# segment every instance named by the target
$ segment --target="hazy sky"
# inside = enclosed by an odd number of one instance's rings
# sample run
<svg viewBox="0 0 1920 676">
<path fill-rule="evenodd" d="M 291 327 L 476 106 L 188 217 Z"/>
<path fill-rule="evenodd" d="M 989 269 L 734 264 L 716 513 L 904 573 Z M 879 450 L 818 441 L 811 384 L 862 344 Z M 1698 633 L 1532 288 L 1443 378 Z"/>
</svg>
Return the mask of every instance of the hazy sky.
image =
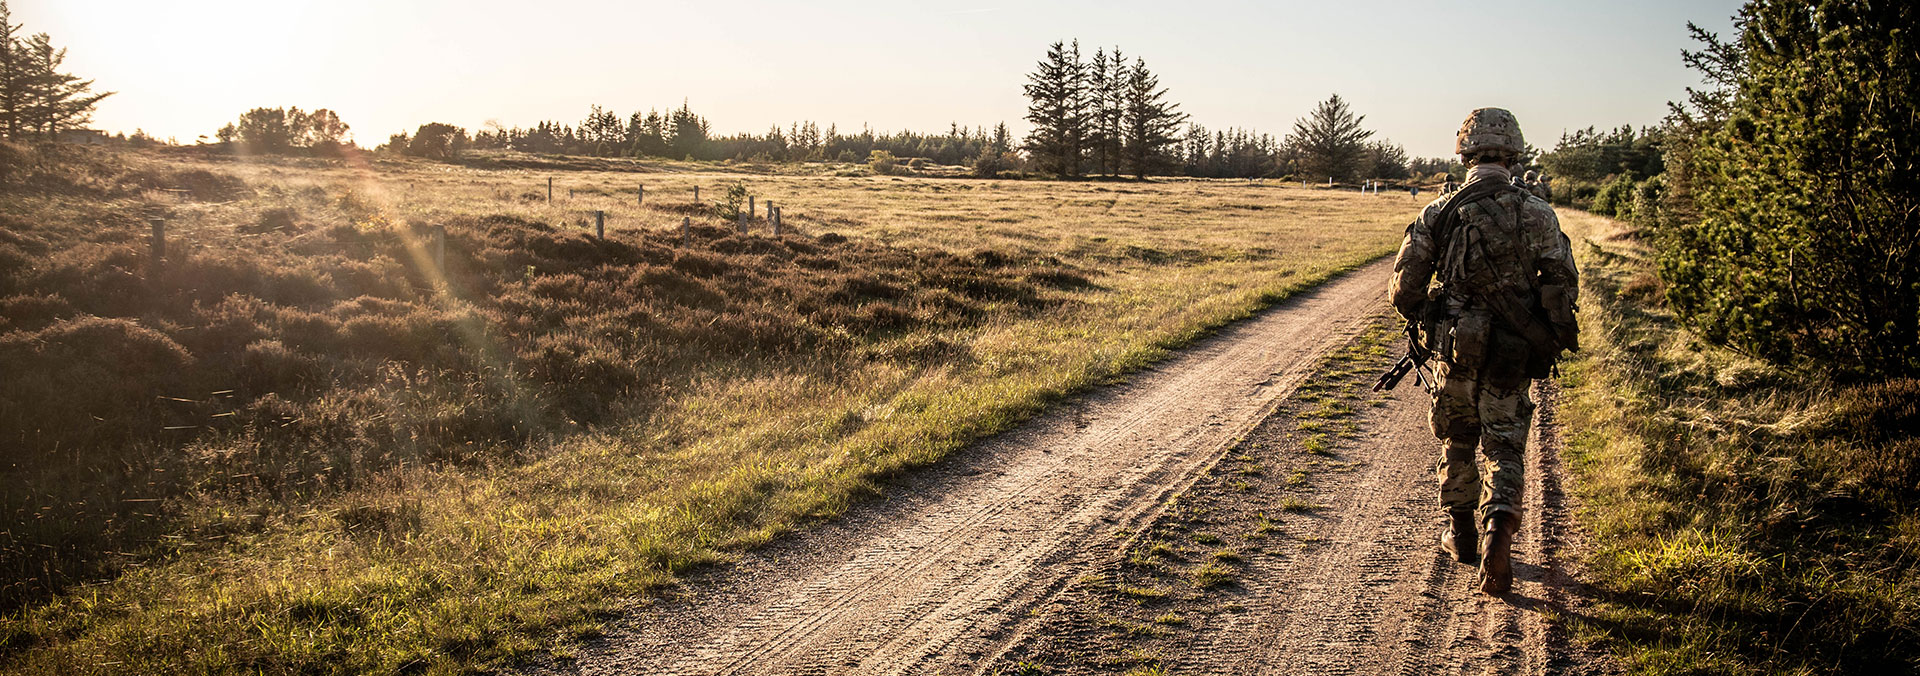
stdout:
<svg viewBox="0 0 1920 676">
<path fill-rule="evenodd" d="M 1022 83 L 1051 41 L 1079 39 L 1086 53 L 1111 44 L 1146 60 L 1183 109 L 1208 128 L 1249 127 L 1278 135 L 1331 92 L 1349 99 L 1370 127 L 1421 157 L 1451 153 L 1453 131 L 1470 108 L 1497 105 L 1515 111 L 1529 140 L 1544 149 L 1570 128 L 1656 123 L 1696 78 L 1680 64 L 1687 20 L 1728 35 L 1738 0 L 1631 0 L 1615 2 L 1069 2 L 981 0 L 962 2 L 626 2 L 462 0 L 9 0 L 15 21 L 69 49 L 67 69 L 119 94 L 101 103 L 95 127 L 191 141 L 256 106 L 335 109 L 366 147 L 432 120 L 478 129 L 489 120 L 522 127 L 546 118 L 576 123 L 594 102 L 621 113 L 689 103 L 721 133 L 763 132 L 771 125 L 806 119 L 857 129 L 945 131 L 949 123 L 989 126 L 1002 120 L 1024 133 Z"/>
</svg>

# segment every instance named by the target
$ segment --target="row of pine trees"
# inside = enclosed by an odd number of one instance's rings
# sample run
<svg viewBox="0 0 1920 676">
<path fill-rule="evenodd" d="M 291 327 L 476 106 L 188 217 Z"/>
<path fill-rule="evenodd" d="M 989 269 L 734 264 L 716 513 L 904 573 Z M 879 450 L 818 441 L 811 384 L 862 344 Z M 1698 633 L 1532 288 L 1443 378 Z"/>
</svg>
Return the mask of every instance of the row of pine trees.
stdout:
<svg viewBox="0 0 1920 676">
<path fill-rule="evenodd" d="M 1213 177 L 1291 177 L 1348 181 L 1365 178 L 1394 179 L 1409 177 L 1410 159 L 1401 147 L 1383 140 L 1368 140 L 1374 135 L 1345 101 L 1335 94 L 1295 124 L 1294 131 L 1284 138 L 1238 129 L 1210 132 L 1181 113 L 1142 58 L 1128 62 L 1119 48 L 1098 50 L 1088 59 L 1077 42 L 1053 42 L 1023 89 L 1030 102 L 1026 119 L 1034 125 L 1022 147 L 1027 153 L 1030 170 L 1054 176 L 1182 174 Z"/>
<path fill-rule="evenodd" d="M 1178 131 L 1188 116 L 1178 111 L 1178 105 L 1166 99 L 1167 92 L 1141 58 L 1128 64 L 1120 49 L 1098 49 L 1091 59 L 1084 58 L 1077 39 L 1070 45 L 1055 41 L 1032 75 L 1023 89 L 1030 102 L 1026 119 L 1035 126 L 1022 145 L 1036 171 L 1062 177 L 1101 174 L 1143 176 L 1166 173 L 1181 165 Z"/>
</svg>

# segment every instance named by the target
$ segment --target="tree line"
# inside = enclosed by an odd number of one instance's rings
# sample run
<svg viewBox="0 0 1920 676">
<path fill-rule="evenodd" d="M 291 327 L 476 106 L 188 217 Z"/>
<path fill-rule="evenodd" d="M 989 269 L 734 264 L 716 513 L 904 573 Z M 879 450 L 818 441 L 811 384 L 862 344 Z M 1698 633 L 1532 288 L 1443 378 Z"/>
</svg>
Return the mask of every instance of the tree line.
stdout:
<svg viewBox="0 0 1920 676">
<path fill-rule="evenodd" d="M 1348 181 L 1364 178 L 1399 179 L 1411 177 L 1411 161 L 1403 148 L 1386 140 L 1369 140 L 1373 135 L 1347 102 L 1335 94 L 1297 122 L 1292 132 L 1281 138 L 1249 130 L 1231 129 L 1210 132 L 1181 112 L 1142 58 L 1128 63 L 1119 47 L 1098 49 L 1086 58 L 1077 41 L 1052 43 L 1022 89 L 1029 100 L 1027 117 L 1034 127 L 1022 144 L 1034 171 L 1058 177 L 1076 177 L 1092 174 L 1145 176 L 1167 174 L 1214 177 L 1286 177 Z"/>
<path fill-rule="evenodd" d="M 5 0 L 0 0 L 0 131 L 6 138 L 20 140 L 35 138 L 53 141 L 61 131 L 80 127 L 88 123 L 97 104 L 114 92 L 92 92 L 93 82 L 62 71 L 66 50 L 54 46 L 47 33 L 25 34 L 22 25 L 13 23 Z"/>
<path fill-rule="evenodd" d="M 439 121 L 420 125 L 414 132 L 393 134 L 377 151 L 445 160 L 468 150 L 511 150 L 531 153 L 691 160 L 876 162 L 873 166 L 892 166 L 895 159 L 971 166 L 980 177 L 1016 171 L 1070 178 L 1091 175 L 1183 175 L 1199 177 L 1275 177 L 1344 182 L 1368 179 L 1436 181 L 1463 169 L 1454 160 L 1410 158 L 1403 148 L 1364 129 L 1364 118 L 1336 93 L 1320 103 L 1283 137 L 1240 128 L 1210 130 L 1183 114 L 1142 58 L 1127 59 L 1119 48 L 1097 50 L 1090 58 L 1082 54 L 1077 43 L 1055 42 L 1022 89 L 1030 100 L 1027 118 L 1035 127 L 1025 138 L 1015 139 L 1004 122 L 990 128 L 952 125 L 945 134 L 908 131 L 842 133 L 834 126 L 807 121 L 773 126 L 762 134 L 715 135 L 708 120 L 684 101 L 676 108 L 624 114 L 594 104 L 579 122 L 542 121 L 526 128 L 492 123 L 477 131 Z M 330 110 L 303 112 L 296 108 L 259 108 L 221 129 L 218 140 L 239 152 L 325 154 L 346 146 L 347 126 Z"/>
<path fill-rule="evenodd" d="M 676 109 L 632 113 L 624 116 L 595 104 L 580 122 L 543 121 L 528 127 L 506 127 L 495 124 L 474 132 L 445 123 L 428 123 L 411 134 L 394 134 L 379 150 L 429 157 L 442 157 L 464 150 L 512 150 L 533 153 L 617 157 L 780 162 L 821 161 L 864 162 L 876 151 L 952 165 L 969 164 L 983 157 L 1000 157 L 1013 152 L 1013 138 L 1003 122 L 993 128 L 952 125 L 944 135 L 906 131 L 879 134 L 865 127 L 857 133 L 842 133 L 832 123 L 825 127 L 810 121 L 771 126 L 765 134 L 714 135 L 709 121 L 684 103 Z"/>
</svg>

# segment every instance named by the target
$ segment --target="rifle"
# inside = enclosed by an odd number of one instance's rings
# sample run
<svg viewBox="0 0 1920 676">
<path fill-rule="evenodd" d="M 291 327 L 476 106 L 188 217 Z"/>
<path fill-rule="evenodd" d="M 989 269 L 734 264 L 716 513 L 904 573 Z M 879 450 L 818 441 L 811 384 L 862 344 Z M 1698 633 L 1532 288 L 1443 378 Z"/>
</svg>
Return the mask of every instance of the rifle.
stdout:
<svg viewBox="0 0 1920 676">
<path fill-rule="evenodd" d="M 1420 324 L 1409 320 L 1406 330 L 1409 342 L 1408 353 L 1377 380 L 1371 391 L 1377 392 L 1393 390 L 1409 372 L 1415 374 L 1416 382 L 1431 395 L 1437 390 L 1438 384 L 1427 370 L 1425 364 L 1432 356 L 1432 352 L 1421 340 Z"/>
</svg>

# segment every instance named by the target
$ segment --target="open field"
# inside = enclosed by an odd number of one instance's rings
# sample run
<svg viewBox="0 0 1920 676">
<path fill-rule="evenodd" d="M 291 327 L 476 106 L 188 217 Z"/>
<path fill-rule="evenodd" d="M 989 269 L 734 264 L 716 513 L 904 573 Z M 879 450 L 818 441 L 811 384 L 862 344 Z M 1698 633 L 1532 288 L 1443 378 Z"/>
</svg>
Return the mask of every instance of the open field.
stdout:
<svg viewBox="0 0 1920 676">
<path fill-rule="evenodd" d="M 1225 323 L 1390 250 L 1415 206 L 1405 195 L 1373 197 L 1242 181 L 1070 183 L 718 173 L 673 163 L 652 172 L 489 169 L 430 163 L 210 163 L 146 155 L 52 159 L 10 150 L 0 257 L 0 363 L 10 375 L 0 405 L 9 441 L 24 449 L 0 476 L 6 615 L 0 622 L 0 661 L 20 673 L 464 671 L 596 634 L 606 613 L 694 566 L 724 559 L 809 519 L 836 514 L 896 472 L 932 462 L 1075 391 L 1116 378 Z M 781 206 L 796 235 L 739 237 L 690 197 L 695 184 L 710 202 L 735 181 Z M 170 256 L 160 281 L 147 280 L 145 215 L 166 214 Z M 414 224 L 447 226 L 447 262 L 436 269 Z M 594 240 L 580 225 L 595 208 L 608 212 L 608 240 Z M 684 216 L 697 226 L 687 246 L 673 232 Z M 645 183 L 646 206 L 634 207 L 633 187 Z"/>
</svg>

